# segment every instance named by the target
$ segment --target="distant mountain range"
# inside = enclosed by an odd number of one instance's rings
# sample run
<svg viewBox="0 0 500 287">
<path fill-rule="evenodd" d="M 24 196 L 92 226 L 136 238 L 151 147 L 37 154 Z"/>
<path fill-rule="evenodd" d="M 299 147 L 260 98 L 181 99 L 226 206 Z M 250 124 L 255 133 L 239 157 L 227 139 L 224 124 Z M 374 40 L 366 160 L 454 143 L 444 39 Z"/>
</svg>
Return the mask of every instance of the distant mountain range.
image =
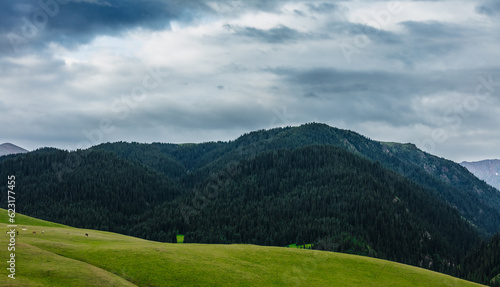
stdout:
<svg viewBox="0 0 500 287">
<path fill-rule="evenodd" d="M 29 151 L 25 149 L 10 143 L 4 143 L 0 145 L 0 156 L 8 155 L 13 154 L 26 153 Z"/>
<path fill-rule="evenodd" d="M 486 160 L 475 162 L 462 162 L 461 165 L 465 167 L 472 173 L 476 176 L 492 186 L 500 190 L 500 160 L 496 159 L 494 160 Z"/>
</svg>

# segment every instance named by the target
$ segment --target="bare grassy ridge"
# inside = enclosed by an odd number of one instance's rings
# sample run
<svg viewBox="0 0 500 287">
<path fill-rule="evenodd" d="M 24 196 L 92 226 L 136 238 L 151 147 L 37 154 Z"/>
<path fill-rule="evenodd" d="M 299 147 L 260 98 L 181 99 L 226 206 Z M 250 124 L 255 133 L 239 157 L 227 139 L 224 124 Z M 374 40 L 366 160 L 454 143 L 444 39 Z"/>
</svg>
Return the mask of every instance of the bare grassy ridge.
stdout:
<svg viewBox="0 0 500 287">
<path fill-rule="evenodd" d="M 16 240 L 16 280 L 8 279 L 6 268 L 0 268 L 0 286 L 212 286 L 426 286 L 483 286 L 434 272 L 383 260 L 337 253 L 301 249 L 244 245 L 167 244 L 149 241 L 107 232 L 78 229 L 35 219 L 17 214 L 16 219 L 20 233 Z M 3 231 L 0 240 L 0 263 L 8 260 L 10 252 L 7 251 L 8 235 Z M 2 230 L 7 230 L 7 212 L 1 208 L 0 219 Z"/>
</svg>

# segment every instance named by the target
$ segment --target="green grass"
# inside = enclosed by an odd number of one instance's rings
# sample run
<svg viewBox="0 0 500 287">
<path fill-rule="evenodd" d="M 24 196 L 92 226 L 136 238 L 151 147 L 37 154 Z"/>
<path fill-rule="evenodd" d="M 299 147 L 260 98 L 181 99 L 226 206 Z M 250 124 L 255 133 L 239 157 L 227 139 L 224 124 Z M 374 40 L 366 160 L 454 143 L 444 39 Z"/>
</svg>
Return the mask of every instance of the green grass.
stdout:
<svg viewBox="0 0 500 287">
<path fill-rule="evenodd" d="M 482 286 L 434 272 L 392 262 L 370 258 L 336 253 L 292 248 L 239 245 L 169 244 L 149 241 L 107 232 L 79 229 L 58 225 L 19 215 L 18 219 L 28 231 L 21 231 L 17 239 L 16 257 L 17 269 L 16 280 L 7 279 L 6 265 L 0 269 L 0 286 L 178 286 L 430 286 Z M 9 253 L 6 249 L 9 237 L 4 231 L 0 238 L 0 263 L 8 260 Z M 6 223 L 2 220 L 1 229 L 7 230 Z M 31 230 L 37 230 L 37 234 L 33 234 Z M 40 234 L 38 230 L 43 230 L 45 234 Z M 2 210 L 1 215 L 7 214 Z"/>
<path fill-rule="evenodd" d="M 24 225 L 28 226 L 29 225 L 33 226 L 48 227 L 62 227 L 60 228 L 68 227 L 63 225 L 46 221 L 41 220 L 31 217 L 20 214 L 16 214 L 15 219 L 15 224 L 16 224 L 20 227 Z M 0 223 L 5 224 L 9 224 L 8 221 L 10 217 L 9 217 L 6 209 L 4 209 L 0 208 Z"/>
<path fill-rule="evenodd" d="M 294 244 L 291 244 L 285 247 L 291 248 L 304 249 L 312 249 L 313 244 L 298 245 Z"/>
<path fill-rule="evenodd" d="M 184 243 L 184 235 L 178 234 L 177 237 L 177 243 L 181 243 L 180 244 Z"/>
</svg>

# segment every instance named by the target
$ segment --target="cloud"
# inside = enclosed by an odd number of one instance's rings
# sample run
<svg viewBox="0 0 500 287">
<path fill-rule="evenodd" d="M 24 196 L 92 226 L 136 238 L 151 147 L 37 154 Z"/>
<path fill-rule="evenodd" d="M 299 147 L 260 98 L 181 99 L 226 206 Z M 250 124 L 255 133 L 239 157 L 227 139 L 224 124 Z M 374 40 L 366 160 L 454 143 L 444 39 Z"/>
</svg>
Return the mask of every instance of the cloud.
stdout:
<svg viewBox="0 0 500 287">
<path fill-rule="evenodd" d="M 68 47 L 72 47 L 76 45 L 87 44 L 98 36 L 107 35 L 118 35 L 131 29 L 144 29 L 154 31 L 168 29 L 172 21 L 186 22 L 187 23 L 199 20 L 201 14 L 212 10 L 202 1 L 193 0 L 179 1 L 170 1 L 148 0 L 142 1 L 124 0 L 69 1 L 65 5 L 63 1 L 50 0 L 37 2 L 28 0 L 2 1 L 0 5 L 0 23 L 2 38 L 10 37 L 9 42 L 14 42 L 13 37 L 17 36 L 15 43 L 21 41 L 23 48 L 39 49 L 52 42 Z M 8 46 L 4 38 L 1 50 L 7 51 Z"/>
<path fill-rule="evenodd" d="M 23 17 L 33 22 L 33 15 L 42 11 L 37 0 L 0 1 L 0 100 L 2 138 L 29 149 L 47 145 L 72 149 L 87 136 L 82 131 L 95 132 L 103 118 L 111 119 L 114 132 L 103 134 L 102 141 L 185 142 L 233 139 L 251 130 L 315 121 L 353 130 L 379 140 L 417 142 L 430 137 L 434 129 L 441 128 L 449 132 L 449 141 L 438 144 L 436 151 L 451 158 L 455 154 L 473 154 L 463 141 L 488 143 L 481 150 L 495 157 L 500 138 L 493 136 L 498 133 L 500 86 L 490 93 L 494 95 L 469 112 L 479 76 L 491 74 L 495 82 L 500 81 L 498 22 L 494 20 L 495 2 L 485 1 L 459 4 L 449 1 L 408 1 L 399 15 L 392 15 L 392 22 L 377 29 L 359 19 L 372 19 L 388 6 L 383 1 L 223 0 L 204 1 L 198 0 L 175 1 L 159 0 L 131 1 L 80 0 L 58 5 L 60 10 L 23 45 L 24 51 L 15 55 L 7 35 L 13 33 L 23 36 Z M 148 90 L 145 101 L 135 102 L 130 96 L 134 87 L 141 86 L 149 68 L 158 66 L 169 75 L 158 89 Z M 450 108 L 464 111 L 459 128 L 451 127 L 444 117 Z M 348 43 L 357 49 L 349 63 L 340 48 L 340 43 Z M 121 117 L 113 103 L 121 101 L 121 109 L 128 108 L 127 116 Z M 358 45 L 362 37 L 370 39 L 366 45 Z"/>
<path fill-rule="evenodd" d="M 324 2 L 326 3 L 314 4 L 308 3 L 307 6 L 308 7 L 310 11 L 318 13 L 323 13 L 327 14 L 337 10 L 338 9 L 338 5 L 334 3 L 330 3 Z"/>
<path fill-rule="evenodd" d="M 304 94 L 304 97 L 307 98 L 318 98 L 318 94 L 317 96 L 314 92 L 308 92 Z"/>
<path fill-rule="evenodd" d="M 195 24 L 203 22 L 207 17 L 213 19 L 224 17 L 228 14 L 234 16 L 254 10 L 270 12 L 279 10 L 282 5 L 289 2 L 280 0 L 270 1 L 259 0 L 251 1 L 221 0 L 217 1 L 188 0 L 180 1 L 156 0 L 146 0 L 142 1 L 130 0 L 47 0 L 41 1 L 30 0 L 0 1 L 0 51 L 5 52 L 31 52 L 44 48 L 51 43 L 56 43 L 69 48 L 74 48 L 80 45 L 87 44 L 99 36 L 118 36 L 130 30 L 141 29 L 155 31 L 169 29 L 173 21 L 186 24 Z M 242 33 L 259 37 L 271 41 L 274 37 L 278 43 L 282 39 L 288 39 L 295 36 L 295 31 L 283 26 L 266 31 L 250 28 L 243 28 Z M 310 9 L 323 12 L 334 9 L 335 5 L 324 3 L 318 5 L 308 4 Z"/>
<path fill-rule="evenodd" d="M 404 28 L 397 37 L 393 35 L 391 39 L 398 38 L 391 43 L 398 44 L 397 51 L 388 53 L 387 59 L 396 59 L 411 68 L 418 64 L 422 65 L 427 62 L 437 63 L 458 54 L 462 49 L 466 49 L 471 44 L 464 40 L 470 38 L 479 36 L 485 32 L 477 30 L 463 25 L 433 21 L 404 21 L 397 24 Z"/>
<path fill-rule="evenodd" d="M 431 73 L 409 73 L 378 71 L 346 71 L 326 68 L 305 70 L 279 68 L 268 70 L 282 78 L 284 85 L 288 85 L 294 96 L 303 102 L 297 104 L 298 109 L 318 108 L 318 104 L 327 109 L 322 112 L 318 111 L 313 113 L 324 121 L 329 121 L 335 118 L 341 118 L 347 122 L 360 124 L 367 121 L 373 121 L 384 122 L 395 127 L 407 126 L 418 123 L 436 128 L 448 125 L 443 119 L 449 109 L 456 109 L 461 105 L 463 110 L 467 103 L 475 98 L 473 91 L 478 84 L 477 73 L 471 70 L 453 71 L 446 73 L 435 72 Z M 491 105 L 479 100 L 480 107 L 473 112 L 468 112 L 466 120 L 465 114 L 461 116 L 468 126 L 474 125 L 493 117 L 488 111 Z M 485 73 L 500 76 L 500 68 Z M 456 116 L 458 110 L 452 114 Z M 480 117 L 487 114 L 486 118 Z M 305 113 L 314 112 L 310 110 Z"/>
<path fill-rule="evenodd" d="M 414 21 L 405 21 L 398 24 L 402 25 L 406 29 L 408 34 L 413 36 L 422 37 L 429 39 L 439 39 L 444 40 L 444 38 L 452 38 L 463 37 L 464 33 L 465 27 L 454 24 L 449 24 L 437 21 L 426 21 L 422 22 Z"/>
<path fill-rule="evenodd" d="M 297 91 L 297 97 L 303 95 L 306 99 L 320 102 L 328 111 L 315 113 L 324 120 L 330 120 L 337 117 L 351 123 L 375 120 L 384 121 L 399 126 L 408 124 L 416 120 L 417 115 L 411 109 L 411 100 L 417 91 L 411 90 L 421 85 L 421 81 L 416 80 L 408 75 L 395 74 L 377 71 L 368 72 L 362 71 L 348 72 L 331 69 L 294 70 L 279 69 L 274 72 L 282 76 L 286 85 L 291 85 L 293 90 Z M 308 106 L 302 103 L 303 108 Z M 388 109 L 392 113 L 386 113 Z"/>
<path fill-rule="evenodd" d="M 500 2 L 496 1 L 485 1 L 477 6 L 476 8 L 476 12 L 492 17 L 497 16 L 499 13 L 500 15 Z"/>
<path fill-rule="evenodd" d="M 348 22 L 332 21 L 327 24 L 325 28 L 332 34 L 338 36 L 340 35 L 353 37 L 361 35 L 367 36 L 369 40 L 380 44 L 396 44 L 402 42 L 401 35 L 391 31 L 380 29 L 375 28 L 368 25 L 361 24 Z"/>
<path fill-rule="evenodd" d="M 273 28 L 265 30 L 266 29 L 259 29 L 252 27 L 234 27 L 230 25 L 226 25 L 226 28 L 230 30 L 237 36 L 246 37 L 254 39 L 258 41 L 275 44 L 280 43 L 294 42 L 312 37 L 311 35 L 304 33 L 298 31 L 290 28 L 283 25 Z"/>
</svg>

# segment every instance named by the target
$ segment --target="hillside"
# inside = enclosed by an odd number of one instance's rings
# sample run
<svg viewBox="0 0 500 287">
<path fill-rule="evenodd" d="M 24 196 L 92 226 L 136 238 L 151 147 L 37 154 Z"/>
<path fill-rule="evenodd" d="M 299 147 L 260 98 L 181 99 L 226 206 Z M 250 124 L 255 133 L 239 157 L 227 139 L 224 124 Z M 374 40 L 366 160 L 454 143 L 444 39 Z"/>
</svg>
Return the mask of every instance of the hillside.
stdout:
<svg viewBox="0 0 500 287">
<path fill-rule="evenodd" d="M 185 207 L 184 217 L 189 219 L 189 224 L 184 224 L 179 228 L 189 242 L 225 243 L 244 242 L 248 243 L 283 246 L 292 243 L 318 243 L 317 248 L 374 256 L 445 271 L 448 261 L 458 264 L 460 257 L 477 241 L 477 234 L 459 215 L 456 211 L 428 195 L 424 190 L 379 165 L 341 149 L 329 146 L 313 146 L 289 151 L 285 150 L 262 153 L 252 159 L 244 161 L 233 167 L 234 173 L 229 177 L 222 173 L 219 178 L 223 183 L 216 191 L 212 185 L 213 195 L 217 200 L 207 200 L 198 211 L 180 196 L 181 201 Z M 203 194 L 210 195 L 210 179 L 194 188 Z M 172 210 L 176 205 L 165 205 L 165 210 Z M 196 197 L 193 193 L 186 198 Z"/>
<path fill-rule="evenodd" d="M 16 181 L 16 190 L 23 195 L 16 198 L 18 212 L 45 219 L 78 227 L 84 227 L 130 234 L 135 235 L 129 230 L 141 222 L 140 218 L 148 208 L 152 208 L 162 202 L 173 200 L 180 192 L 176 184 L 165 176 L 153 170 L 133 162 L 124 160 L 111 153 L 99 151 L 71 153 L 54 149 L 43 149 L 0 162 L 0 173 L 3 178 L 7 176 L 6 172 L 15 171 Z M 6 206 L 6 196 L 0 200 Z M 3 185 L 2 191 L 7 188 Z"/>
<path fill-rule="evenodd" d="M 0 178 L 6 178 L 10 174 L 16 174 L 16 189 L 22 196 L 16 198 L 18 211 L 35 217 L 81 228 L 109 231 L 160 242 L 176 242 L 178 233 L 184 234 L 186 243 L 248 244 L 278 246 L 313 244 L 315 249 L 369 256 L 422 267 L 487 283 L 491 270 L 481 269 L 481 276 L 472 276 L 475 266 L 463 266 L 467 255 L 473 253 L 483 238 L 499 231 L 498 191 L 475 177 L 463 167 L 450 161 L 424 153 L 411 144 L 383 143 L 371 140 L 353 132 L 333 128 L 320 124 L 309 124 L 298 127 L 252 132 L 233 141 L 175 145 L 171 144 L 107 143 L 89 149 L 70 152 L 49 148 L 0 158 Z M 483 253 L 471 258 L 481 258 L 482 254 L 494 254 L 494 250 Z M 0 197 L 0 205 L 6 206 L 5 197 Z M 0 191 L 6 193 L 6 186 L 0 186 Z"/>
<path fill-rule="evenodd" d="M 65 286 L 253 286 L 417 286 L 483 286 L 434 272 L 383 260 L 337 253 L 276 247 L 263 247 L 251 245 L 214 245 L 158 243 L 107 232 L 80 229 L 57 225 L 17 214 L 17 218 L 19 226 L 28 230 L 20 232 L 17 238 L 18 246 L 16 250 L 17 266 L 16 280 L 0 280 L 0 286 Z M 6 229 L 6 211 L 2 209 L 0 213 L 2 231 Z M 8 237 L 2 232 L 0 244 L 6 246 Z M 4 259 L 9 256 L 5 248 L 0 253 Z M 0 274 L 5 279 L 7 271 L 4 267 Z"/>
<path fill-rule="evenodd" d="M 500 234 L 497 234 L 489 240 L 484 242 L 477 248 L 472 251 L 466 258 L 463 265 L 464 266 L 463 273 L 466 276 L 462 276 L 474 281 L 488 283 L 492 286 L 496 287 L 500 287 Z"/>
<path fill-rule="evenodd" d="M 479 235 L 455 210 L 430 195 L 422 188 L 376 163 L 338 147 L 322 145 L 288 150 L 269 151 L 239 162 L 220 172 L 208 174 L 202 169 L 188 173 L 183 178 L 172 180 L 165 175 L 147 167 L 118 157 L 113 153 L 97 150 L 80 151 L 75 153 L 53 150 L 41 150 L 0 163 L 2 170 L 16 170 L 17 189 L 23 196 L 18 198 L 18 211 L 41 218 L 73 226 L 110 231 L 158 241 L 176 242 L 176 231 L 186 235 L 185 241 L 191 243 L 240 243 L 277 246 L 313 243 L 320 249 L 372 256 L 453 274 L 457 272 L 456 267 L 468 251 L 479 242 Z M 67 170 L 52 164 L 65 161 L 68 157 L 74 158 L 72 168 Z"/>
<path fill-rule="evenodd" d="M 110 143 L 97 146 L 91 149 L 111 151 L 123 158 L 144 164 L 171 177 L 194 172 L 196 176 L 184 177 L 191 188 L 202 179 L 244 159 L 252 158 L 263 152 L 284 149 L 292 149 L 314 145 L 330 145 L 343 148 L 353 153 L 379 163 L 383 166 L 421 185 L 431 195 L 456 208 L 462 216 L 474 224 L 485 235 L 490 236 L 500 230 L 500 192 L 474 176 L 465 168 L 454 162 L 425 153 L 412 144 L 384 143 L 371 140 L 354 132 L 335 128 L 322 124 L 313 123 L 300 126 L 257 131 L 246 134 L 233 141 L 227 142 L 215 142 L 199 144 L 179 145 L 157 143 L 151 144 L 125 143 Z M 172 163 L 167 165 L 162 163 Z"/>
<path fill-rule="evenodd" d="M 472 173 L 479 178 L 485 181 L 485 182 L 499 190 L 500 190 L 500 160 L 483 160 L 485 161 L 471 162 L 462 162 L 461 165 L 465 167 Z"/>
</svg>

